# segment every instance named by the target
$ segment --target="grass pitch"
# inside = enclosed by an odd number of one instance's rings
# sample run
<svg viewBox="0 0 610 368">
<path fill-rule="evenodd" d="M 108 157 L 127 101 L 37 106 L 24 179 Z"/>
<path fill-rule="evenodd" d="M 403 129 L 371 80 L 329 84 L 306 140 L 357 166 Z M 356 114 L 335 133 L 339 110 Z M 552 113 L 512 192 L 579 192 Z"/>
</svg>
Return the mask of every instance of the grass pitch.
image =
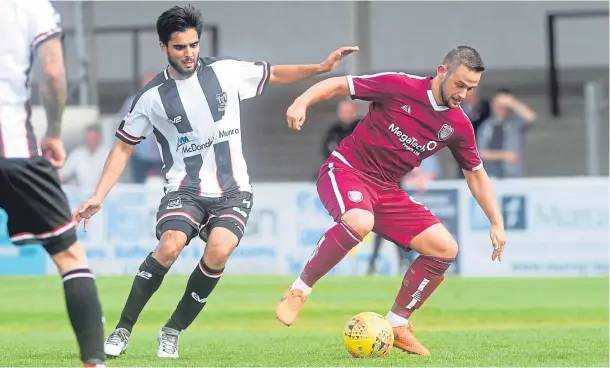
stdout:
<svg viewBox="0 0 610 368">
<path fill-rule="evenodd" d="M 192 326 L 180 336 L 180 360 L 163 360 L 156 358 L 156 333 L 169 317 L 182 294 L 188 276 L 169 276 L 144 310 L 134 330 L 127 355 L 107 362 L 108 366 L 373 366 L 410 367 L 415 366 L 609 366 L 609 349 L 608 278 L 502 279 L 476 279 L 448 278 L 422 309 L 415 313 L 412 319 L 416 335 L 432 352 L 432 357 L 409 356 L 395 349 L 384 359 L 352 359 L 342 346 L 341 331 L 350 316 L 363 311 L 373 311 L 384 315 L 392 303 L 400 283 L 400 278 L 373 277 L 367 278 L 326 278 L 319 283 L 296 324 L 289 329 L 276 321 L 273 308 L 293 278 L 265 277 L 240 277 L 227 275 L 223 277 L 205 309 Z M 61 282 L 58 277 L 4 278 L 0 279 L 0 366 L 79 366 L 76 343 L 65 311 Z M 99 277 L 97 281 L 106 319 L 106 334 L 114 328 L 131 286 L 132 277 Z"/>
</svg>

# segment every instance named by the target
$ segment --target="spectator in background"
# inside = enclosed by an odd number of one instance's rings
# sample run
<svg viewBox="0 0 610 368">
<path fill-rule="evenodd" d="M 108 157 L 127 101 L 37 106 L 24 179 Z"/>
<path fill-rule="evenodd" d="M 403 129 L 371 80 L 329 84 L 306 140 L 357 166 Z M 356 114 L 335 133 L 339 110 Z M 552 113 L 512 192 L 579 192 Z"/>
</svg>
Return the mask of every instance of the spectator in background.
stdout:
<svg viewBox="0 0 610 368">
<path fill-rule="evenodd" d="M 441 166 L 436 156 L 430 156 L 422 161 L 421 166 L 413 169 L 410 173 L 405 176 L 401 182 L 401 188 L 409 193 L 413 187 L 415 195 L 424 193 L 427 189 L 430 182 L 442 177 L 442 171 Z M 407 251 L 395 244 L 399 257 L 399 270 L 403 274 L 416 256 L 412 251 Z M 369 265 L 368 274 L 371 275 L 376 272 L 375 264 L 378 257 L 383 238 L 379 235 L 375 233 L 374 246 Z"/>
<path fill-rule="evenodd" d="M 338 121 L 332 124 L 326 134 L 323 142 L 322 151 L 323 159 L 326 160 L 343 139 L 352 133 L 359 121 L 356 102 L 350 100 L 342 100 L 337 107 L 337 111 Z M 317 171 L 316 173 L 316 179 L 317 177 Z"/>
<path fill-rule="evenodd" d="M 496 91 L 492 100 L 492 116 L 484 121 L 479 128 L 477 136 L 477 142 L 479 151 L 489 177 L 503 178 L 524 176 L 524 150 L 525 132 L 535 120 L 536 114 L 527 106 L 515 98 L 511 92 L 505 89 Z"/>
<path fill-rule="evenodd" d="M 461 106 L 463 110 L 470 120 L 471 122 L 476 136 L 477 132 L 483 121 L 489 118 L 491 114 L 491 107 L 489 101 L 483 98 L 477 87 L 475 89 L 469 92 Z M 458 166 L 457 175 L 458 178 L 465 178 L 462 171 Z"/>
<path fill-rule="evenodd" d="M 481 97 L 478 89 L 474 89 L 467 94 L 465 101 L 461 105 L 463 110 L 466 114 L 470 120 L 473 126 L 475 133 L 476 134 L 482 122 L 489 118 L 491 114 L 491 109 L 489 101 Z"/>
<path fill-rule="evenodd" d="M 85 144 L 78 146 L 72 150 L 68 156 L 64 165 L 61 170 L 62 183 L 71 183 L 90 188 L 94 188 L 101 175 L 109 149 L 103 147 L 101 143 L 101 127 L 98 125 L 92 125 L 86 128 L 85 135 Z"/>
<path fill-rule="evenodd" d="M 136 145 L 130 164 L 132 180 L 137 183 L 144 183 L 149 175 L 161 175 L 160 171 L 163 165 L 156 142 L 156 139 L 146 139 L 137 145 Z M 135 95 L 132 95 L 126 99 L 119 112 L 120 119 L 122 120 L 126 114 L 130 111 Z M 156 75 L 152 73 L 147 73 L 142 80 L 142 87 L 146 86 Z"/>
</svg>

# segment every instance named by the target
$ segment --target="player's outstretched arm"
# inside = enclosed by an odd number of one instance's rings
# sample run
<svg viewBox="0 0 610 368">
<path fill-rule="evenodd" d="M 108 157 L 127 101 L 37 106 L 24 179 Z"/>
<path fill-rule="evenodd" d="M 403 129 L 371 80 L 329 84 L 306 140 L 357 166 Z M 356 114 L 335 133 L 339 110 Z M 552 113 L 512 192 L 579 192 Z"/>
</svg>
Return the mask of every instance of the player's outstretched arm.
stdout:
<svg viewBox="0 0 610 368">
<path fill-rule="evenodd" d="M 494 250 L 492 254 L 492 261 L 498 259 L 501 263 L 502 255 L 506 241 L 506 237 L 502 215 L 497 202 L 492 186 L 491 182 L 484 168 L 475 171 L 463 170 L 469 189 L 491 222 L 490 236 Z"/>
<path fill-rule="evenodd" d="M 78 208 L 73 217 L 74 221 L 78 224 L 81 220 L 85 219 L 85 231 L 87 230 L 88 220 L 101 209 L 102 203 L 109 192 L 119 179 L 125 168 L 133 152 L 135 146 L 124 142 L 118 139 L 107 157 L 102 174 L 98 182 L 95 192 L 91 198 L 86 201 Z"/>
<path fill-rule="evenodd" d="M 287 84 L 297 82 L 324 73 L 332 71 L 344 57 L 360 49 L 357 47 L 343 47 L 332 52 L 322 63 L 316 64 L 294 65 L 272 65 L 270 69 L 270 76 L 269 83 L 273 85 Z"/>
<path fill-rule="evenodd" d="M 287 121 L 290 129 L 300 130 L 305 120 L 307 107 L 320 102 L 332 99 L 333 97 L 350 96 L 350 91 L 347 77 L 334 77 L 322 81 L 315 84 L 308 89 L 294 101 L 287 111 Z"/>
</svg>

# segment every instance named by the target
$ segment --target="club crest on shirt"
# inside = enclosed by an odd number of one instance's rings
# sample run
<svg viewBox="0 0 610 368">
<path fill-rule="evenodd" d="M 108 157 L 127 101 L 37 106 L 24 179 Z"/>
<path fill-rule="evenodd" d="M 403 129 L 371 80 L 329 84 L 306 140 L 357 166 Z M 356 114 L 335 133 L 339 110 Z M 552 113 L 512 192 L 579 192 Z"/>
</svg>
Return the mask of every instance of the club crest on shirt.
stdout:
<svg viewBox="0 0 610 368">
<path fill-rule="evenodd" d="M 438 132 L 438 138 L 440 141 L 444 141 L 448 139 L 453 133 L 454 132 L 454 128 L 453 128 L 447 124 L 443 124 L 443 125 L 439 131 Z"/>
<path fill-rule="evenodd" d="M 172 209 L 177 209 L 182 208 L 181 198 L 179 197 L 175 198 L 170 199 L 168 203 L 166 208 L 169 210 Z"/>
<path fill-rule="evenodd" d="M 227 100 L 227 93 L 225 92 L 221 92 L 223 93 L 216 94 L 216 100 L 218 108 L 218 111 L 223 112 L 225 111 Z"/>
<path fill-rule="evenodd" d="M 362 201 L 363 199 L 363 194 L 359 191 L 348 191 L 348 196 L 349 200 L 355 203 L 358 203 Z"/>
</svg>

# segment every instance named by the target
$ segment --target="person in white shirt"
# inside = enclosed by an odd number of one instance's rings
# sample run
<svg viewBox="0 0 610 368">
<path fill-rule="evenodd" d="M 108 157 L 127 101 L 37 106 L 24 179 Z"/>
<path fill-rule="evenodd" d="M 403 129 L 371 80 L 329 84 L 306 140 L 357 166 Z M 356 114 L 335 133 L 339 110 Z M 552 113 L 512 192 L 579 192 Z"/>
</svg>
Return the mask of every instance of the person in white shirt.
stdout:
<svg viewBox="0 0 610 368">
<path fill-rule="evenodd" d="M 77 146 L 68 156 L 66 161 L 61 171 L 63 183 L 72 183 L 84 187 L 91 188 L 95 188 L 99 178 L 100 178 L 109 149 L 102 146 L 101 141 L 101 127 L 97 125 L 87 127 L 85 135 L 85 144 Z"/>
</svg>

